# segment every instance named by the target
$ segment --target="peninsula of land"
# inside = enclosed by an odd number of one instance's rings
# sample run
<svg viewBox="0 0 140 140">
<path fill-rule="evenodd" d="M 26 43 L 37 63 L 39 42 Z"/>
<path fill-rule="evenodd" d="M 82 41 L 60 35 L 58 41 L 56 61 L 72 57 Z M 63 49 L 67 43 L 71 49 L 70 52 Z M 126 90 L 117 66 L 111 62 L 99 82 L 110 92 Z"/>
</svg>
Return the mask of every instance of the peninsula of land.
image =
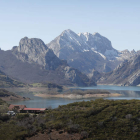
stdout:
<svg viewBox="0 0 140 140">
<path fill-rule="evenodd" d="M 107 91 L 103 90 L 88 90 L 84 91 L 80 90 L 75 90 L 71 92 L 69 91 L 65 93 L 57 93 L 59 92 L 55 93 L 50 93 L 52 92 L 47 93 L 43 93 L 35 94 L 35 96 L 46 98 L 62 98 L 77 99 L 87 98 L 98 97 L 96 98 L 101 97 L 112 97 L 121 96 L 121 94 L 117 93 L 111 93 Z"/>
</svg>

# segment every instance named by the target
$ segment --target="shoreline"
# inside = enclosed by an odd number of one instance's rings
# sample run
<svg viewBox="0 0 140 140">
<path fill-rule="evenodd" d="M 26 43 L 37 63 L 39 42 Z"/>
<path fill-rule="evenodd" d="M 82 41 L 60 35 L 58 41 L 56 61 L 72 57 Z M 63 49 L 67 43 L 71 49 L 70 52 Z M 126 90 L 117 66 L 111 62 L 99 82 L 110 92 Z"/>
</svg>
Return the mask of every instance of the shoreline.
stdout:
<svg viewBox="0 0 140 140">
<path fill-rule="evenodd" d="M 50 94 L 46 94 L 41 93 L 33 95 L 36 96 L 44 98 L 61 98 L 76 99 L 90 98 L 95 97 L 113 97 L 122 96 L 122 94 L 117 93 L 103 94 L 86 94 L 82 95 L 78 94 L 56 94 L 54 95 Z"/>
</svg>

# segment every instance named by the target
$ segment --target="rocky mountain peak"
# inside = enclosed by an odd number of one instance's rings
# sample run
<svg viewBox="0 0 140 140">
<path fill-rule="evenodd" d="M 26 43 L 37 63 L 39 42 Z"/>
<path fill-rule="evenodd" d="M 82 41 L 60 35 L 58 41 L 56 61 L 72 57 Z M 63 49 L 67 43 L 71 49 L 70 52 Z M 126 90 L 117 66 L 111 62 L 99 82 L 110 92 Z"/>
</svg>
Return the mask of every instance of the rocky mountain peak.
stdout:
<svg viewBox="0 0 140 140">
<path fill-rule="evenodd" d="M 61 33 L 61 36 L 65 35 L 70 36 L 76 35 L 77 37 L 77 34 L 71 30 L 69 29 L 65 30 Z"/>
<path fill-rule="evenodd" d="M 85 43 L 85 45 L 89 45 L 87 44 L 86 43 L 89 39 L 90 37 L 91 39 L 92 34 L 87 32 L 83 32 L 85 33 L 78 33 L 78 36 L 82 39 L 83 43 Z"/>
<path fill-rule="evenodd" d="M 41 54 L 44 50 L 45 52 L 48 48 L 42 40 L 37 38 L 33 38 L 29 39 L 28 37 L 25 37 L 21 39 L 19 43 L 19 45 L 17 49 L 19 52 L 27 54 L 27 52 L 28 54 L 30 50 L 31 51 L 35 53 L 37 52 L 38 54 L 40 52 Z"/>
<path fill-rule="evenodd" d="M 101 37 L 101 35 L 97 32 L 93 33 L 94 37 L 95 36 Z"/>
<path fill-rule="evenodd" d="M 57 57 L 52 50 L 48 48 L 42 40 L 37 38 L 33 38 L 29 39 L 28 37 L 25 37 L 21 39 L 19 43 L 19 46 L 13 47 L 12 52 L 16 57 L 24 62 L 33 63 L 39 64 L 40 65 L 44 67 L 42 68 L 49 70 L 53 70 L 60 66 L 61 65 L 67 65 L 66 62 L 63 61 L 58 58 Z"/>
<path fill-rule="evenodd" d="M 133 53 L 135 54 L 136 52 L 134 49 L 130 52 Z"/>
<path fill-rule="evenodd" d="M 40 64 L 38 65 L 41 65 L 45 66 L 45 57 L 46 53 L 48 50 L 48 48 L 42 40 L 37 38 L 33 38 L 29 39 L 28 37 L 25 37 L 21 39 L 19 43 L 19 46 L 15 47 L 13 47 L 12 51 L 14 55 L 16 55 L 17 58 L 25 62 L 26 61 L 30 63 L 34 63 L 33 62 Z"/>
<path fill-rule="evenodd" d="M 72 33 L 74 32 L 70 29 L 67 29 L 62 32 L 63 33 L 68 33 L 72 32 Z"/>
</svg>

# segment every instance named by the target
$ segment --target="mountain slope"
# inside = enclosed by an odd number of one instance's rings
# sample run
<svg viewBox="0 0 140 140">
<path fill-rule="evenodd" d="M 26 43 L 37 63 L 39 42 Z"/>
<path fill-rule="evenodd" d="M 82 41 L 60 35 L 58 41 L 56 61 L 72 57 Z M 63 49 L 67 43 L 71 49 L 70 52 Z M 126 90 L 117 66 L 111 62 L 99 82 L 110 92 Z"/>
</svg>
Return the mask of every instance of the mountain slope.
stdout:
<svg viewBox="0 0 140 140">
<path fill-rule="evenodd" d="M 130 52 L 128 50 L 120 51 L 117 50 L 112 47 L 111 43 L 112 42 L 98 33 L 91 34 L 86 32 L 87 33 L 81 33 L 77 34 L 72 31 L 70 29 L 63 31 L 61 34 L 48 44 L 47 45 L 48 47 L 54 51 L 54 52 L 60 59 L 67 60 L 68 64 L 73 67 L 80 70 L 81 71 L 86 74 L 87 74 L 91 73 L 94 69 L 100 72 L 109 72 L 115 69 L 119 64 L 125 60 L 129 60 L 132 57 L 140 53 L 140 52 L 135 52 L 134 50 Z"/>
<path fill-rule="evenodd" d="M 52 49 L 57 56 L 61 59 L 67 60 L 68 64 L 73 67 L 78 69 L 87 74 L 88 73 L 90 73 L 93 69 L 97 70 L 101 72 L 107 72 L 115 68 L 116 66 L 115 64 L 115 66 L 110 63 L 107 62 L 110 60 L 116 60 L 114 59 L 118 56 L 119 52 L 113 48 L 110 41 L 106 38 L 102 36 L 98 33 L 93 34 L 87 33 L 83 33 L 77 34 L 70 30 L 65 30 L 62 34 L 57 37 L 47 45 L 50 49 Z M 106 66 L 110 69 L 104 69 L 104 65 L 108 65 Z"/>
<path fill-rule="evenodd" d="M 26 97 L 28 98 L 20 96 L 15 94 L 15 93 L 10 92 L 4 89 L 0 89 L 0 99 L 4 100 L 2 101 L 6 101 L 19 100 L 30 100 L 30 98 Z"/>
<path fill-rule="evenodd" d="M 20 40 L 19 46 L 15 46 L 11 51 L 0 51 L 0 70 L 5 72 L 9 76 L 26 83 L 28 83 L 49 82 L 58 83 L 62 85 L 68 85 L 72 86 L 75 85 L 82 86 L 95 85 L 95 81 L 90 81 L 87 76 L 83 74 L 79 71 L 68 66 L 67 62 L 63 60 L 61 60 L 54 54 L 52 50 L 51 50 L 46 46 L 42 40 L 34 38 L 32 40 L 26 37 Z"/>
<path fill-rule="evenodd" d="M 111 72 L 108 73 L 103 76 L 98 80 L 98 84 L 113 84 L 120 85 L 131 86 L 135 86 L 140 84 L 140 55 L 137 55 L 135 56 L 129 60 L 126 60 L 119 65 L 116 69 Z"/>
<path fill-rule="evenodd" d="M 11 78 L 1 71 L 0 72 L 0 87 L 23 87 L 27 85 L 23 83 L 16 80 L 12 79 Z"/>
</svg>

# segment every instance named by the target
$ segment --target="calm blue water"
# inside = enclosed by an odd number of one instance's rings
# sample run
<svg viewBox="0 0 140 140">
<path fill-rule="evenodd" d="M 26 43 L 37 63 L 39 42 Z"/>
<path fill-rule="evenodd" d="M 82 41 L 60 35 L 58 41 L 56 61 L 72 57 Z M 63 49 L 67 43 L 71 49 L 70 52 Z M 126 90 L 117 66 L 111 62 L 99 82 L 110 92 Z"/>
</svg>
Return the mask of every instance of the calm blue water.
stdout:
<svg viewBox="0 0 140 140">
<path fill-rule="evenodd" d="M 132 91 L 140 91 L 140 87 L 132 86 L 127 86 L 129 87 L 125 86 L 116 86 L 102 85 L 97 85 L 99 86 L 89 87 L 80 87 L 76 89 L 100 89 L 113 90 L 119 90 Z"/>
<path fill-rule="evenodd" d="M 47 107 L 56 108 L 60 105 L 64 105 L 75 102 L 83 101 L 88 101 L 98 99 L 96 98 L 80 99 L 72 99 L 56 98 L 43 98 L 35 96 L 34 96 L 33 92 L 27 92 L 21 91 L 15 90 L 17 91 L 13 91 L 17 94 L 24 97 L 28 97 L 32 99 L 31 100 L 25 101 L 13 101 L 7 102 L 11 104 L 22 105 L 20 104 L 28 106 L 26 107 L 39 108 L 45 108 Z M 108 99 L 121 100 L 125 99 L 127 100 L 136 99 L 140 100 L 140 87 L 126 87 L 114 86 L 98 85 L 100 86 L 92 87 L 79 87 L 74 89 L 80 89 L 85 90 L 90 89 L 103 89 L 107 90 L 112 93 L 118 93 L 122 94 L 122 96 L 116 97 L 108 97 L 104 99 Z M 39 91 L 38 93 L 40 93 Z"/>
</svg>

